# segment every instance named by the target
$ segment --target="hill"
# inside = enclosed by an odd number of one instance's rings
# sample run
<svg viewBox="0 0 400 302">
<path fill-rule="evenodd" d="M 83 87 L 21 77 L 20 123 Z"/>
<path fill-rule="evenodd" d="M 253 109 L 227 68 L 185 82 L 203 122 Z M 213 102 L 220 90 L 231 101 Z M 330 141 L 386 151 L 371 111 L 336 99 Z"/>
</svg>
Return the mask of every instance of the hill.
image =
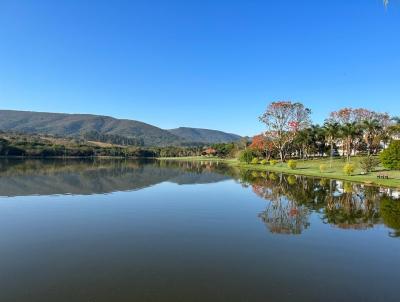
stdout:
<svg viewBox="0 0 400 302">
<path fill-rule="evenodd" d="M 221 141 L 222 136 L 220 131 L 201 129 L 204 135 L 185 135 L 191 128 L 183 128 L 188 130 L 181 133 L 185 134 L 181 136 L 171 131 L 165 130 L 158 127 L 135 120 L 119 119 L 107 116 L 83 114 L 48 113 L 40 112 L 5 110 L 0 110 L 0 130 L 17 132 L 31 134 L 45 134 L 63 137 L 67 137 L 82 138 L 85 134 L 96 132 L 103 135 L 114 135 L 141 140 L 145 146 L 185 145 L 198 142 L 205 143 L 212 143 L 217 141 Z M 192 140 L 191 137 L 202 139 L 200 140 Z M 232 134 L 226 134 L 227 139 Z M 209 139 L 205 135 L 207 131 Z M 194 132 L 199 129 L 193 129 Z M 230 142 L 230 139 L 225 140 Z"/>
<path fill-rule="evenodd" d="M 239 140 L 241 136 L 234 134 L 224 132 L 215 130 L 197 128 L 182 127 L 178 128 L 169 130 L 170 133 L 186 140 L 187 141 L 206 143 L 216 143 L 231 142 Z"/>
</svg>

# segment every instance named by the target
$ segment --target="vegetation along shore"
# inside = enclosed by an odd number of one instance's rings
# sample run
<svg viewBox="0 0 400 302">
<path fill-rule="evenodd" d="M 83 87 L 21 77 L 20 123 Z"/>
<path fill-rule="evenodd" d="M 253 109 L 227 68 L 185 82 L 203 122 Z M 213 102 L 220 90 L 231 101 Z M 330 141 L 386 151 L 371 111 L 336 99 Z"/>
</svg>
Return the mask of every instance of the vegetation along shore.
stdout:
<svg viewBox="0 0 400 302">
<path fill-rule="evenodd" d="M 355 157 L 353 160 L 357 167 L 351 175 L 347 175 L 343 170 L 346 163 L 343 159 L 339 158 L 333 159 L 332 168 L 329 168 L 330 160 L 326 159 L 300 160 L 296 162 L 297 166 L 293 168 L 288 167 L 288 163 L 283 163 L 277 162 L 272 165 L 269 163 L 264 164 L 260 162 L 258 163 L 248 163 L 241 162 L 237 159 L 200 156 L 195 157 L 178 157 L 158 158 L 158 160 L 177 161 L 192 161 L 215 162 L 221 163 L 236 167 L 243 170 L 260 171 L 268 171 L 287 174 L 301 175 L 350 181 L 372 185 L 378 185 L 388 187 L 393 187 L 400 188 L 400 171 L 396 170 L 387 170 L 382 167 L 377 167 L 375 171 L 367 174 L 365 174 L 359 164 L 363 157 Z M 321 171 L 321 165 L 327 166 L 326 170 Z M 387 174 L 388 178 L 379 178 L 379 177 Z"/>
<path fill-rule="evenodd" d="M 302 103 L 289 101 L 277 101 L 269 104 L 258 120 L 265 125 L 265 131 L 250 138 L 214 130 L 182 128 L 167 132 L 181 138 L 160 143 L 158 139 L 146 140 L 148 133 L 144 135 L 145 124 L 134 121 L 117 120 L 107 117 L 80 115 L 59 115 L 63 122 L 55 124 L 57 130 L 49 130 L 37 121 L 52 117 L 53 114 L 10 111 L 3 111 L 3 117 L 0 123 L 0 157 L 34 157 L 38 158 L 59 157 L 111 157 L 222 161 L 242 169 L 263 170 L 349 180 L 371 184 L 400 187 L 400 118 L 392 116 L 384 112 L 378 112 L 363 108 L 343 108 L 330 113 L 322 125 L 311 122 L 311 109 L 305 107 Z M 110 127 L 94 127 L 103 119 L 118 125 L 110 133 Z M 141 136 L 134 135 L 133 126 L 138 127 Z M 78 120 L 81 126 L 78 131 L 73 125 Z M 166 134 L 164 130 L 158 128 L 157 133 Z M 13 125 L 20 125 L 16 129 Z"/>
<path fill-rule="evenodd" d="M 206 150 L 205 156 L 198 158 L 183 158 L 187 160 L 201 160 L 222 158 L 224 162 L 245 169 L 274 171 L 294 174 L 341 179 L 364 183 L 395 187 L 400 187 L 400 118 L 362 108 L 343 108 L 330 114 L 326 119 L 323 126 L 311 122 L 311 110 L 300 103 L 287 101 L 272 102 L 258 119 L 266 125 L 266 131 L 253 137 L 251 141 L 243 147 L 240 143 L 228 144 L 217 144 Z"/>
</svg>

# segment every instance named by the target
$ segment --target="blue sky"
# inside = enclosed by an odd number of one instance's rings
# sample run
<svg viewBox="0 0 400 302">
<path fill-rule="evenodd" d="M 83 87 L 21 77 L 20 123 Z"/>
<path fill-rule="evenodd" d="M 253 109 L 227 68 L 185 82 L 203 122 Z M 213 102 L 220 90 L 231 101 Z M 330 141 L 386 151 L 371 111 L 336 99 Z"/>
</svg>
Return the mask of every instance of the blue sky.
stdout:
<svg viewBox="0 0 400 302">
<path fill-rule="evenodd" d="M 364 107 L 400 115 L 400 0 L 392 0 L 386 11 L 381 0 L 350 0 L 222 1 L 156 1 L 80 1 L 0 0 L 0 108 L 41 111 L 100 114 L 139 120 L 165 128 L 184 126 L 211 128 L 247 135 L 258 133 L 264 128 L 257 118 L 269 102 L 282 99 L 300 101 L 313 110 L 313 121 L 322 122 L 329 112 L 345 106 Z"/>
</svg>

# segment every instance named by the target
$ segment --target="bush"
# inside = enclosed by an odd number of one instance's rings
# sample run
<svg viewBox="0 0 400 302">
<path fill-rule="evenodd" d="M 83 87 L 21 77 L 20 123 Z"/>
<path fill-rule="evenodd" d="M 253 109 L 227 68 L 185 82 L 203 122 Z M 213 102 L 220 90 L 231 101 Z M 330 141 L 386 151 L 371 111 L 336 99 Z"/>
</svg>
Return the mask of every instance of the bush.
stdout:
<svg viewBox="0 0 400 302">
<path fill-rule="evenodd" d="M 352 183 L 346 182 L 343 185 L 343 189 L 345 193 L 352 193 L 353 191 L 353 187 Z"/>
<path fill-rule="evenodd" d="M 251 175 L 254 179 L 260 177 L 260 175 L 257 171 L 253 171 L 252 170 Z"/>
<path fill-rule="evenodd" d="M 321 173 L 323 173 L 327 171 L 327 166 L 325 164 L 321 164 L 319 167 Z"/>
<path fill-rule="evenodd" d="M 254 151 L 250 149 L 247 149 L 240 152 L 239 156 L 239 160 L 240 162 L 244 162 L 248 164 L 251 163 L 251 162 L 255 156 Z"/>
<path fill-rule="evenodd" d="M 321 179 L 319 182 L 320 186 L 325 187 L 328 185 L 329 185 L 329 180 L 325 178 Z"/>
<path fill-rule="evenodd" d="M 297 165 L 297 162 L 293 160 L 289 160 L 287 164 L 289 168 L 293 170 L 296 169 Z"/>
<path fill-rule="evenodd" d="M 270 159 L 270 165 L 273 166 L 277 164 L 277 160 L 272 159 L 271 161 Z"/>
<path fill-rule="evenodd" d="M 293 175 L 289 175 L 287 178 L 288 183 L 289 185 L 293 185 L 296 184 L 297 180 L 295 176 Z"/>
<path fill-rule="evenodd" d="M 395 140 L 390 143 L 390 144 L 388 148 L 381 152 L 380 157 L 382 164 L 385 168 L 392 169 L 400 169 L 400 140 Z"/>
<path fill-rule="evenodd" d="M 251 164 L 258 164 L 259 162 L 257 158 L 255 157 L 254 157 L 251 162 Z"/>
<path fill-rule="evenodd" d="M 350 176 L 351 175 L 354 173 L 355 169 L 355 168 L 354 164 L 348 163 L 343 167 L 343 170 L 345 174 Z"/>
<path fill-rule="evenodd" d="M 360 160 L 360 166 L 362 170 L 366 173 L 368 173 L 374 170 L 379 164 L 379 160 L 376 158 L 372 156 L 368 156 L 363 158 Z"/>
<path fill-rule="evenodd" d="M 261 160 L 260 164 L 265 165 L 267 165 L 268 161 L 266 159 L 262 159 L 264 160 Z"/>
<path fill-rule="evenodd" d="M 273 181 L 277 180 L 278 178 L 276 174 L 274 173 L 269 173 L 269 177 L 268 178 Z"/>
</svg>

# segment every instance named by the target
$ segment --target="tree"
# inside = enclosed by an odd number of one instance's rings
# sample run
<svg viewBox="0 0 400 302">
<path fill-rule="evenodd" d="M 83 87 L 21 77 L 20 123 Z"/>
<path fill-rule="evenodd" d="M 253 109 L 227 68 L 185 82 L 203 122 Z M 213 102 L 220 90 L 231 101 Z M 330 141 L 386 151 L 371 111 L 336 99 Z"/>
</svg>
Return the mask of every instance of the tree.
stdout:
<svg viewBox="0 0 400 302">
<path fill-rule="evenodd" d="M 363 120 L 361 124 L 362 129 L 364 134 L 364 139 L 367 145 L 367 149 L 368 155 L 369 157 L 371 153 L 371 148 L 374 141 L 375 141 L 377 137 L 379 137 L 383 128 L 377 119 L 372 119 L 374 120 Z"/>
<path fill-rule="evenodd" d="M 290 143 L 292 143 L 298 131 L 305 129 L 310 125 L 310 118 L 311 110 L 307 108 L 302 104 L 298 102 L 284 101 L 280 101 L 276 102 L 269 104 L 266 110 L 259 118 L 267 127 L 266 136 L 270 137 L 272 142 L 279 153 L 280 158 L 283 163 L 286 155 L 286 149 Z"/>
<path fill-rule="evenodd" d="M 335 140 L 339 137 L 340 125 L 336 122 L 325 122 L 324 127 L 326 139 L 330 145 L 330 166 L 332 169 L 332 161 L 334 153 L 334 146 Z"/>
<path fill-rule="evenodd" d="M 351 149 L 355 142 L 355 137 L 363 138 L 367 145 L 368 153 L 370 153 L 372 145 L 375 142 L 386 132 L 390 124 L 390 116 L 386 113 L 381 113 L 362 108 L 352 109 L 354 108 L 343 108 L 339 110 L 331 113 L 327 121 L 331 123 L 334 122 L 339 124 L 342 128 L 343 138 L 343 143 L 347 151 L 347 157 L 350 158 Z M 361 143 L 361 140 L 357 141 Z"/>
<path fill-rule="evenodd" d="M 366 173 L 368 173 L 374 170 L 379 164 L 379 160 L 376 158 L 370 155 L 363 157 L 360 161 L 360 166 L 362 170 Z"/>
<path fill-rule="evenodd" d="M 315 155 L 316 153 L 321 156 L 323 156 L 326 150 L 326 142 L 325 138 L 324 129 L 318 125 L 312 125 L 305 129 L 298 131 L 295 138 L 293 147 L 296 151 L 299 150 L 300 157 L 308 157 L 311 153 Z"/>
<path fill-rule="evenodd" d="M 341 133 L 344 140 L 344 144 L 346 149 L 346 153 L 347 161 L 350 161 L 351 152 L 353 145 L 354 139 L 360 134 L 360 130 L 357 123 L 353 122 L 351 123 L 347 123 L 342 126 L 340 130 Z"/>
<path fill-rule="evenodd" d="M 312 142 L 314 148 L 320 156 L 323 156 L 326 150 L 326 146 L 325 133 L 324 128 L 320 126 L 318 124 L 316 125 L 312 125 L 310 129 L 311 130 L 311 134 Z"/>
<path fill-rule="evenodd" d="M 312 141 L 312 135 L 311 130 L 309 127 L 298 132 L 296 136 L 294 141 L 295 147 L 299 149 L 299 157 L 302 158 L 308 158 L 311 151 Z"/>
<path fill-rule="evenodd" d="M 384 150 L 380 154 L 380 159 L 382 164 L 385 168 L 392 169 L 400 169 L 400 140 L 393 140 L 390 144 L 388 148 Z"/>
<path fill-rule="evenodd" d="M 219 157 L 228 157 L 233 155 L 233 151 L 235 147 L 236 146 L 232 143 L 218 143 L 212 145 L 211 148 L 215 150 L 215 154 Z"/>
<path fill-rule="evenodd" d="M 400 116 L 396 116 L 398 117 L 393 117 L 392 120 L 398 125 L 400 125 Z"/>
<path fill-rule="evenodd" d="M 261 153 L 269 160 L 271 156 L 274 149 L 274 146 L 270 139 L 262 134 L 253 137 L 252 142 L 249 146 L 249 148 L 250 148 L 257 151 Z"/>
<path fill-rule="evenodd" d="M 242 151 L 241 152 L 239 155 L 239 161 L 247 164 L 251 163 L 251 162 L 257 155 L 255 151 L 251 149 L 246 149 Z"/>
<path fill-rule="evenodd" d="M 262 134 L 253 136 L 251 144 L 250 143 L 249 148 L 251 148 L 260 152 L 263 152 L 265 148 L 266 143 L 266 139 L 264 135 Z"/>
<path fill-rule="evenodd" d="M 384 136 L 384 139 L 385 143 L 389 142 L 393 137 L 394 136 L 398 136 L 400 133 L 400 117 L 393 117 L 392 120 L 394 123 L 393 125 L 393 123 L 389 126 L 388 126 L 386 131 L 383 132 Z"/>
</svg>

